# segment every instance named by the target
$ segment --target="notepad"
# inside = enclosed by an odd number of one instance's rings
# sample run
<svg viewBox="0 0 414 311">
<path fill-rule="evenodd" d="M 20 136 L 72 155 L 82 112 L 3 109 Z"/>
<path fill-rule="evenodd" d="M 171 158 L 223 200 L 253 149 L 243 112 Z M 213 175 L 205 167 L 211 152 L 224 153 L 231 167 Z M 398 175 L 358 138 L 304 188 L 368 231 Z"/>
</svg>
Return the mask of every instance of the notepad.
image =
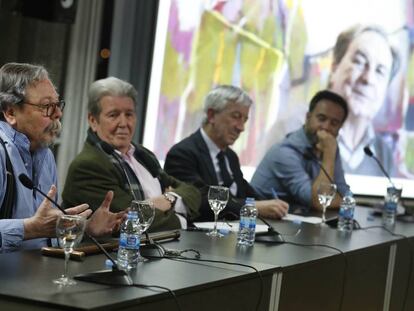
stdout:
<svg viewBox="0 0 414 311">
<path fill-rule="evenodd" d="M 217 225 L 217 230 L 221 231 L 238 232 L 239 227 L 239 223 L 237 222 L 218 222 Z M 197 228 L 199 228 L 209 230 L 214 228 L 214 222 L 198 222 L 194 224 Z M 268 231 L 268 227 L 266 225 L 258 224 L 256 226 L 256 233 L 261 232 L 266 232 Z"/>
<path fill-rule="evenodd" d="M 322 219 L 320 217 L 308 216 L 303 216 L 292 214 L 288 214 L 282 218 L 283 220 L 295 222 L 302 222 L 314 224 L 318 224 L 322 223 Z"/>
</svg>

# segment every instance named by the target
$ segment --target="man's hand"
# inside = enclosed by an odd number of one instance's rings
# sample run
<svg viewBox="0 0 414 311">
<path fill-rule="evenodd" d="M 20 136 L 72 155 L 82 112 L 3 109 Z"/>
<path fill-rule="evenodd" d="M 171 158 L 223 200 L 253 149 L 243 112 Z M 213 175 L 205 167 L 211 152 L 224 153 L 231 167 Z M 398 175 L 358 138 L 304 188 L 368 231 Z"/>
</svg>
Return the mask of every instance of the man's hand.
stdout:
<svg viewBox="0 0 414 311">
<path fill-rule="evenodd" d="M 59 216 L 63 214 L 59 209 L 53 207 L 51 202 L 45 198 L 42 202 L 33 216 L 24 220 L 24 239 L 27 240 L 37 238 L 56 237 L 56 223 Z M 69 214 L 80 214 L 85 217 L 88 217 L 92 211 L 88 209 L 88 204 L 83 204 L 78 206 L 71 208 L 67 210 Z M 47 194 L 51 198 L 55 197 L 57 191 L 55 186 L 53 184 Z"/>
<path fill-rule="evenodd" d="M 92 214 L 92 210 L 90 209 L 88 204 L 82 204 L 71 208 L 65 209 L 65 212 L 70 215 L 77 215 L 85 217 L 83 218 L 87 218 Z"/>
<path fill-rule="evenodd" d="M 256 207 L 260 216 L 267 218 L 275 219 L 279 219 L 286 215 L 288 212 L 289 204 L 281 200 L 277 199 L 273 199 L 271 200 L 266 200 L 256 201 Z"/>
<path fill-rule="evenodd" d="M 120 225 L 124 219 L 126 214 L 125 211 L 115 213 L 109 212 L 110 204 L 113 198 L 113 191 L 108 191 L 100 207 L 96 210 L 88 221 L 86 230 L 89 234 L 93 236 L 101 236 L 105 235 L 110 234 L 114 231 L 118 231 Z"/>
<path fill-rule="evenodd" d="M 154 208 L 156 208 L 164 212 L 165 212 L 171 209 L 172 206 L 170 202 L 162 195 L 155 197 L 150 199 L 154 206 Z"/>
<path fill-rule="evenodd" d="M 322 154 L 331 156 L 335 157 L 337 148 L 337 141 L 335 136 L 328 132 L 324 130 L 320 130 L 316 132 L 317 140 L 317 142 L 315 146 L 317 150 L 321 152 Z"/>
</svg>

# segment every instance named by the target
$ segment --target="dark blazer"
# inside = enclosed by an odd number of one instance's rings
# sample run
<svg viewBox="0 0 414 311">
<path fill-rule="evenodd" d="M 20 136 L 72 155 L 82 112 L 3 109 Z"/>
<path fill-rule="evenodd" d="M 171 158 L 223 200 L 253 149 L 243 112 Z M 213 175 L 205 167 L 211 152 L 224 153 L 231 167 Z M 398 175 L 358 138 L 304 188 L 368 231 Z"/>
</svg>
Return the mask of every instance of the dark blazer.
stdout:
<svg viewBox="0 0 414 311">
<path fill-rule="evenodd" d="M 93 210 L 99 207 L 107 191 L 114 190 L 114 197 L 110 207 L 111 211 L 116 212 L 124 210 L 129 207 L 133 198 L 131 192 L 126 186 L 125 178 L 121 171 L 114 166 L 104 152 L 86 141 L 84 147 L 78 156 L 74 159 L 69 168 L 62 196 L 63 200 L 63 205 L 66 207 L 74 206 L 83 203 L 88 203 Z M 136 155 L 141 154 L 140 158 L 145 158 L 145 162 L 140 161 L 154 176 L 158 178 L 163 187 L 174 187 L 174 192 L 181 196 L 187 208 L 187 218 L 191 221 L 199 215 L 198 211 L 200 203 L 200 196 L 199 192 L 196 188 L 189 184 L 179 181 L 173 177 L 166 174 L 161 168 L 158 161 L 153 153 L 147 149 L 141 146 L 137 146 Z M 149 231 L 160 231 L 180 228 L 180 222 L 173 210 L 163 212 L 155 208 L 155 217 Z M 165 191 L 165 188 L 160 191 Z"/>
<path fill-rule="evenodd" d="M 202 196 L 202 200 L 200 210 L 200 217 L 195 221 L 209 221 L 214 220 L 214 215 L 209 206 L 207 198 L 208 190 L 209 185 L 218 185 L 218 180 L 214 169 L 214 165 L 211 159 L 208 148 L 201 134 L 200 129 L 180 142 L 173 146 L 167 154 L 164 169 L 169 174 L 180 180 L 191 183 L 199 189 Z M 236 196 L 230 195 L 228 203 L 224 210 L 219 214 L 227 219 L 234 219 L 239 216 L 240 208 L 244 203 L 246 197 L 257 197 L 253 189 L 243 177 L 240 166 L 239 160 L 237 154 L 231 149 L 227 147 L 225 154 L 229 162 L 233 174 L 234 179 L 237 184 L 238 192 Z"/>
</svg>

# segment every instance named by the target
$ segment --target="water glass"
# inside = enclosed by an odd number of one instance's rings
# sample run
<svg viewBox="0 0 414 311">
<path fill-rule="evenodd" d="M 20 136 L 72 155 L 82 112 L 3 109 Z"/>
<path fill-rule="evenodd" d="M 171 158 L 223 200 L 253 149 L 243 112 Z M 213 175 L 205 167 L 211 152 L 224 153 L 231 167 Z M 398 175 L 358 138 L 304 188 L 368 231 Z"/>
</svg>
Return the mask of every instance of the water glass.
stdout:
<svg viewBox="0 0 414 311">
<path fill-rule="evenodd" d="M 74 247 L 81 241 L 84 233 L 86 223 L 86 219 L 84 217 L 77 215 L 68 215 L 63 214 L 59 218 L 56 225 L 56 235 L 58 239 L 60 247 L 62 247 L 64 251 L 65 257 L 64 267 L 64 271 L 61 277 L 52 281 L 56 284 L 67 286 L 76 284 L 76 281 L 68 276 L 68 263 L 69 259 Z"/>
<path fill-rule="evenodd" d="M 154 206 L 152 202 L 148 200 L 138 201 L 140 200 L 133 200 L 131 203 L 131 210 L 136 211 L 138 215 L 138 222 L 140 233 L 141 235 L 146 232 L 151 225 L 154 219 L 155 215 L 155 210 Z M 147 261 L 148 260 L 143 257 L 142 257 L 139 252 L 138 257 L 138 261 L 141 262 Z"/>
<path fill-rule="evenodd" d="M 326 217 L 325 215 L 327 207 L 330 205 L 336 193 L 337 188 L 335 184 L 331 183 L 323 182 L 321 182 L 318 187 L 317 194 L 318 192 L 318 199 L 323 209 L 322 216 L 322 223 L 326 223 Z"/>
<path fill-rule="evenodd" d="M 217 230 L 217 226 L 218 214 L 224 209 L 227 204 L 229 196 L 229 188 L 221 186 L 211 186 L 209 187 L 208 196 L 208 200 L 210 207 L 212 210 L 214 214 L 214 229 L 206 234 L 212 237 L 222 237 L 223 235 Z"/>
</svg>

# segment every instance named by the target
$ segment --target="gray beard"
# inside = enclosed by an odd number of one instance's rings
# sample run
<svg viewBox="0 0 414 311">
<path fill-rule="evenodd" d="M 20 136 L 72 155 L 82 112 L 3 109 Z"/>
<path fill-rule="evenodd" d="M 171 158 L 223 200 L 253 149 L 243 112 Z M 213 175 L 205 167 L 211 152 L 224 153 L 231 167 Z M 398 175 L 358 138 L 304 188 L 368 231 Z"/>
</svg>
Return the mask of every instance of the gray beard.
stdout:
<svg viewBox="0 0 414 311">
<path fill-rule="evenodd" d="M 41 143 L 41 147 L 44 148 L 53 147 L 55 142 L 55 140 L 60 134 L 62 129 L 61 122 L 58 120 L 57 120 L 53 122 L 43 131 L 46 133 L 54 133 L 55 137 L 53 140 L 49 141 L 45 141 Z"/>
</svg>

